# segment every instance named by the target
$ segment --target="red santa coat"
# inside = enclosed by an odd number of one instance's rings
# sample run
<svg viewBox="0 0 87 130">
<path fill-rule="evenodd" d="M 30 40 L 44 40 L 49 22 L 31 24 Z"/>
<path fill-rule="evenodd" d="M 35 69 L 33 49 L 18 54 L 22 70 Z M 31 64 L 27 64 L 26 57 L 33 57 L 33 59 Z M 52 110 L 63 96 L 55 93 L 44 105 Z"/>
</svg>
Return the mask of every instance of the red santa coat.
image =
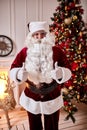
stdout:
<svg viewBox="0 0 87 130">
<path fill-rule="evenodd" d="M 20 104 L 28 111 L 34 114 L 38 114 L 40 113 L 47 114 L 51 114 L 55 112 L 60 109 L 63 105 L 63 101 L 61 93 L 61 88 L 59 84 L 55 84 L 57 85 L 53 90 L 48 93 L 44 95 L 37 93 L 32 92 L 31 89 L 26 87 L 24 91 L 22 93 L 20 99 Z M 64 52 L 57 46 L 55 46 L 51 49 L 53 49 L 53 67 L 56 61 L 57 63 L 58 61 L 58 66 L 64 67 L 66 68 L 70 68 L 70 67 Z M 23 61 L 24 63 L 27 55 L 27 47 L 26 47 L 22 49 L 17 55 L 11 66 L 11 70 L 15 70 L 15 68 L 17 68 L 22 67 L 23 63 Z M 15 75 L 12 77 L 16 76 L 16 74 L 12 74 Z"/>
</svg>

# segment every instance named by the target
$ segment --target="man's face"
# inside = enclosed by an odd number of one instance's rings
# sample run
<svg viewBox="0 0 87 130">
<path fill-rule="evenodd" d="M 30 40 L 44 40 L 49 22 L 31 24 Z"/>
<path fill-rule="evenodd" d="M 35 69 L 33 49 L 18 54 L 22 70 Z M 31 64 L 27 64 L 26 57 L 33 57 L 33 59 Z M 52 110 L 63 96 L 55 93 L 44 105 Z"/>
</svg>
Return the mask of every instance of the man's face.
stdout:
<svg viewBox="0 0 87 130">
<path fill-rule="evenodd" d="M 36 39 L 41 39 L 45 37 L 46 36 L 46 32 L 42 30 L 38 31 L 31 35 Z"/>
</svg>

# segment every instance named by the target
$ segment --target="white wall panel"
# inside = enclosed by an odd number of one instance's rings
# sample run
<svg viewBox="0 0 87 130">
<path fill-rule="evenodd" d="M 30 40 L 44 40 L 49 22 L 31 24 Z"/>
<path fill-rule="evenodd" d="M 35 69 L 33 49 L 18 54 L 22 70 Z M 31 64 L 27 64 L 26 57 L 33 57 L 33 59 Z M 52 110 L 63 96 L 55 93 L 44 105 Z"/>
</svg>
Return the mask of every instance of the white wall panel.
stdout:
<svg viewBox="0 0 87 130">
<path fill-rule="evenodd" d="M 15 31 L 15 1 L 14 0 L 10 0 L 10 29 L 11 35 L 9 36 L 13 38 L 11 39 L 15 39 L 15 34 L 16 36 Z"/>
<path fill-rule="evenodd" d="M 3 34 L 8 35 L 10 36 L 10 0 L 0 0 L 0 34 L 1 34 L 5 35 Z"/>
<path fill-rule="evenodd" d="M 39 0 L 34 0 L 30 1 L 32 0 L 27 0 L 27 6 L 26 4 L 27 10 L 27 22 L 35 21 L 38 20 L 38 14 L 39 10 L 38 12 L 39 8 Z"/>
<path fill-rule="evenodd" d="M 84 10 L 83 18 L 84 22 L 86 22 L 87 24 L 87 0 L 81 0 L 81 5 Z"/>
<path fill-rule="evenodd" d="M 42 9 L 43 11 L 42 10 L 43 14 L 42 13 L 43 17 L 42 20 L 48 21 L 50 24 L 52 22 L 50 18 L 51 16 L 52 18 L 54 11 L 55 13 L 55 10 L 58 5 L 58 4 L 57 0 L 49 0 L 51 1 L 47 0 L 43 0 L 43 7 Z"/>
<path fill-rule="evenodd" d="M 17 52 L 18 51 L 23 47 L 24 43 L 25 36 L 26 30 L 26 0 L 15 0 L 15 4 L 14 2 L 15 6 L 15 16 L 14 21 L 15 19 L 15 40 L 17 48 Z"/>
</svg>

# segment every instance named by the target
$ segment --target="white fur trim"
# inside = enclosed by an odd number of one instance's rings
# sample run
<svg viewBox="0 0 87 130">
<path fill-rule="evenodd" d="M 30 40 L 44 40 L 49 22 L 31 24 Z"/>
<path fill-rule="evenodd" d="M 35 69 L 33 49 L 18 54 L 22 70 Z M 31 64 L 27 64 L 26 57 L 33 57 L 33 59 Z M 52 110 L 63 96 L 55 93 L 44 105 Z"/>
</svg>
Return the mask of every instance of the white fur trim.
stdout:
<svg viewBox="0 0 87 130">
<path fill-rule="evenodd" d="M 71 73 L 70 69 L 62 67 L 60 67 L 62 70 L 62 76 L 63 76 L 61 80 L 60 81 L 57 79 L 56 78 L 57 83 L 61 84 L 67 81 L 71 78 L 72 73 Z"/>
<path fill-rule="evenodd" d="M 17 72 L 19 71 L 20 67 L 16 68 L 14 68 L 9 71 L 9 73 L 10 79 L 18 84 L 21 84 L 22 82 L 17 80 Z"/>
<path fill-rule="evenodd" d="M 29 25 L 29 29 L 32 34 L 38 31 L 43 30 L 46 32 L 47 32 L 49 27 L 47 23 L 48 22 L 42 21 L 44 22 L 35 21 L 37 22 L 31 22 Z"/>
<path fill-rule="evenodd" d="M 22 106 L 28 111 L 34 114 L 41 114 L 39 113 L 44 114 L 48 114 L 48 115 L 53 113 L 60 109 L 63 105 L 63 100 L 62 95 L 61 95 L 54 99 L 53 100 L 41 102 L 42 101 L 36 101 L 31 98 L 27 97 L 23 91 L 20 98 L 20 105 Z"/>
</svg>

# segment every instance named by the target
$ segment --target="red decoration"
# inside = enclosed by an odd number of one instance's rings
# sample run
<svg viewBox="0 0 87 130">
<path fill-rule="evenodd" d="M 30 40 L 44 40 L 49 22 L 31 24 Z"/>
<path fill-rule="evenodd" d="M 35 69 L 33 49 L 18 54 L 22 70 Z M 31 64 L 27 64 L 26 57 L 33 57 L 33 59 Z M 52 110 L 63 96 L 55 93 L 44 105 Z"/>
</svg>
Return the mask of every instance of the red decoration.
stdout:
<svg viewBox="0 0 87 130">
<path fill-rule="evenodd" d="M 73 2 L 69 4 L 70 8 L 75 8 L 75 2 L 74 4 Z"/>
<path fill-rule="evenodd" d="M 87 68 L 87 64 L 85 63 L 81 65 L 83 66 L 81 67 Z"/>
<path fill-rule="evenodd" d="M 64 101 L 64 105 L 67 106 L 68 104 L 68 102 L 66 101 Z"/>
<path fill-rule="evenodd" d="M 58 35 L 58 31 L 57 32 L 56 30 L 55 35 Z"/>
<path fill-rule="evenodd" d="M 71 64 L 71 67 L 74 72 L 75 71 L 78 69 L 78 63 L 74 62 Z"/>
<path fill-rule="evenodd" d="M 83 9 L 79 9 L 80 13 L 83 14 L 84 12 L 84 10 Z"/>
<path fill-rule="evenodd" d="M 71 80 L 70 80 L 66 82 L 65 85 L 67 88 L 68 88 L 73 85 Z"/>
</svg>

